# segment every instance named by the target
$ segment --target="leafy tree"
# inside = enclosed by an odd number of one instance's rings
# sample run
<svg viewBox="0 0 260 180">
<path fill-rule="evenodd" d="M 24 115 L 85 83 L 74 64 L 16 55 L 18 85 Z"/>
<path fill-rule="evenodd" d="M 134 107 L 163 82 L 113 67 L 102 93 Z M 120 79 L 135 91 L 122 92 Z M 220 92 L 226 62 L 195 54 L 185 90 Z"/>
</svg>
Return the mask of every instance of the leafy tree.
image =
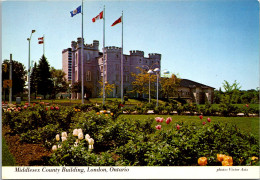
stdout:
<svg viewBox="0 0 260 180">
<path fill-rule="evenodd" d="M 22 63 L 13 60 L 12 63 L 12 93 L 14 96 L 22 94 L 24 90 L 26 78 L 26 76 L 27 70 L 26 72 L 25 67 Z M 2 81 L 7 80 L 9 79 L 10 65 L 10 61 L 6 60 L 5 59 L 2 65 Z M 6 66 L 6 73 L 5 71 L 5 67 L 3 66 Z M 5 64 L 7 65 L 4 65 Z M 2 84 L 3 86 L 3 83 Z"/>
<path fill-rule="evenodd" d="M 223 94 L 223 93 L 220 87 L 219 90 L 215 90 L 214 93 L 214 103 L 219 104 L 221 101 L 221 97 Z"/>
<path fill-rule="evenodd" d="M 85 94 L 87 99 L 88 98 L 92 96 L 92 91 L 93 87 L 92 84 L 88 83 L 84 83 L 84 96 Z M 81 93 L 81 83 L 82 85 L 81 81 L 77 81 L 79 82 L 74 82 L 76 83 L 72 84 L 71 91 L 74 93 Z"/>
<path fill-rule="evenodd" d="M 229 103 L 237 103 L 239 94 L 239 90 L 241 89 L 241 86 L 238 85 L 240 84 L 236 82 L 236 79 L 232 85 L 228 82 L 225 80 L 224 79 L 223 87 L 225 90 L 225 95 L 226 95 L 230 96 L 229 101 Z"/>
<path fill-rule="evenodd" d="M 142 94 L 149 94 L 149 78 L 150 80 L 150 85 L 151 83 L 150 89 L 151 93 L 154 92 L 155 92 L 155 86 L 151 85 L 154 84 L 156 81 L 156 76 L 155 74 L 149 75 L 146 70 L 139 67 L 136 68 L 140 70 L 140 73 L 136 74 L 135 73 L 131 73 L 131 74 L 134 79 L 133 83 L 132 81 L 133 89 L 131 92 L 134 92 L 139 94 L 139 97 Z"/>
<path fill-rule="evenodd" d="M 176 75 L 172 74 L 170 78 L 166 77 L 168 78 L 162 78 L 161 80 L 161 84 L 162 92 L 165 98 L 166 97 L 168 100 L 170 96 L 171 97 L 172 97 L 176 95 L 177 93 L 177 88 L 180 84 L 180 77 L 179 79 Z"/>
<path fill-rule="evenodd" d="M 259 103 L 259 90 L 255 89 L 257 90 L 252 89 L 251 90 L 245 91 L 241 91 L 241 98 L 240 96 L 241 103 Z"/>
<path fill-rule="evenodd" d="M 44 99 L 46 99 L 46 95 L 49 94 L 51 94 L 53 89 L 53 83 L 51 79 L 50 65 L 49 64 L 45 56 L 43 55 L 39 62 L 38 67 L 38 76 L 37 91 L 38 93 L 43 95 L 44 97 Z"/>
<path fill-rule="evenodd" d="M 115 86 L 114 84 L 109 84 L 107 81 L 105 84 L 105 94 L 108 95 L 112 92 L 114 91 L 112 90 L 116 87 Z M 102 78 L 99 82 L 99 83 L 101 87 L 99 95 L 102 97 L 103 97 L 103 82 Z"/>
<path fill-rule="evenodd" d="M 52 66 L 50 71 L 51 73 L 51 78 L 53 81 L 54 86 L 53 87 L 52 96 L 55 97 L 56 97 L 57 94 L 61 92 L 66 92 L 69 86 L 69 84 L 66 80 L 65 75 L 66 75 L 64 71 L 57 69 L 56 69 L 53 67 Z"/>
</svg>

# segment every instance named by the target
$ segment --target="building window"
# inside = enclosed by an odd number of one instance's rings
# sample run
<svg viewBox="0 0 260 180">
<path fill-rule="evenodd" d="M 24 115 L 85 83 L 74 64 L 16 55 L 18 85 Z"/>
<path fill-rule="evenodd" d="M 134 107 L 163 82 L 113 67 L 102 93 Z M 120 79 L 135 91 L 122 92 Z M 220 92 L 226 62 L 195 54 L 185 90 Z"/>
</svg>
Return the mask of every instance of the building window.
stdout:
<svg viewBox="0 0 260 180">
<path fill-rule="evenodd" d="M 76 52 L 75 61 L 75 66 L 79 65 L 78 64 L 78 54 Z"/>
<path fill-rule="evenodd" d="M 91 71 L 87 71 L 86 77 L 86 81 L 91 81 Z"/>
<path fill-rule="evenodd" d="M 116 70 L 120 70 L 119 64 L 116 64 Z"/>
<path fill-rule="evenodd" d="M 143 60 L 139 59 L 139 63 L 143 62 L 141 61 Z"/>
<path fill-rule="evenodd" d="M 75 80 L 78 81 L 78 77 L 77 70 L 75 72 Z"/>
<path fill-rule="evenodd" d="M 120 75 L 116 74 L 116 81 L 119 81 L 119 76 Z"/>
</svg>

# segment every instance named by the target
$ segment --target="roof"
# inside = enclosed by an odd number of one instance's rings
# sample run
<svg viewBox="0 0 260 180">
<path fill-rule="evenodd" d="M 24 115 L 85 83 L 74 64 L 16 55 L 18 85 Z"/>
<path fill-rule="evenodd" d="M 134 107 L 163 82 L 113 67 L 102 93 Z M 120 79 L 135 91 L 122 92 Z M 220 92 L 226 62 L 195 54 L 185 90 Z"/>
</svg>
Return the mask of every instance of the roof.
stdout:
<svg viewBox="0 0 260 180">
<path fill-rule="evenodd" d="M 207 88 L 211 88 L 216 89 L 214 88 L 200 83 L 197 83 L 197 82 L 186 79 L 181 79 L 180 84 L 181 87 L 195 88 L 196 87 Z"/>
</svg>

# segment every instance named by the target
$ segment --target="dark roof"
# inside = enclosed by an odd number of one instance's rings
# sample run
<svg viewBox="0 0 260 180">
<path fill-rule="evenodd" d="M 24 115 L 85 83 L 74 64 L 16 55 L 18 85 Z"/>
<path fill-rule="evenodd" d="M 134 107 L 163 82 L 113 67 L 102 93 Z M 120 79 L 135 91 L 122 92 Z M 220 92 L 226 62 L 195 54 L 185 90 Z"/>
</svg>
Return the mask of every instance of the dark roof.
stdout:
<svg viewBox="0 0 260 180">
<path fill-rule="evenodd" d="M 197 83 L 197 82 L 186 79 L 181 79 L 180 84 L 181 87 L 195 88 L 196 87 L 207 88 L 211 88 L 216 89 L 214 88 L 200 83 Z"/>
</svg>

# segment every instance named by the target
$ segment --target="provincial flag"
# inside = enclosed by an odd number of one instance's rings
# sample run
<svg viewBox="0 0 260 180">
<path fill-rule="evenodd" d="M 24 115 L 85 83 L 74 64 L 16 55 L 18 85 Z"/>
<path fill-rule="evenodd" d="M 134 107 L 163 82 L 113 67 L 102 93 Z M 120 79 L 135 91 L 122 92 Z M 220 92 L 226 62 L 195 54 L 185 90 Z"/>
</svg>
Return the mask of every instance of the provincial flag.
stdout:
<svg viewBox="0 0 260 180">
<path fill-rule="evenodd" d="M 96 17 L 92 18 L 92 21 L 93 23 L 97 20 L 103 19 L 103 11 L 99 13 Z"/>
<path fill-rule="evenodd" d="M 72 17 L 77 14 L 80 13 L 81 13 L 81 6 L 80 6 L 74 10 L 69 13 L 71 13 L 71 17 Z"/>
<path fill-rule="evenodd" d="M 122 22 L 122 16 L 114 22 L 111 26 L 115 26 L 117 24 Z"/>
<path fill-rule="evenodd" d="M 44 37 L 40 37 L 39 39 L 38 37 L 38 44 L 43 44 L 44 42 Z"/>
</svg>

